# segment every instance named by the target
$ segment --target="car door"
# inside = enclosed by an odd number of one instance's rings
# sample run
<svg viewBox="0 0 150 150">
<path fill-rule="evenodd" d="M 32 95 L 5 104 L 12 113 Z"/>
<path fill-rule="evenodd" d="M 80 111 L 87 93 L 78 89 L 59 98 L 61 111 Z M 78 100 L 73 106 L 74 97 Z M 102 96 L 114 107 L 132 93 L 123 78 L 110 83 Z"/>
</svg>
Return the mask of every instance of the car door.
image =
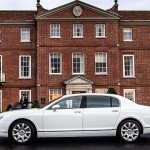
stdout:
<svg viewBox="0 0 150 150">
<path fill-rule="evenodd" d="M 84 109 L 83 116 L 83 129 L 85 132 L 88 131 L 96 131 L 109 130 L 113 129 L 114 126 L 116 121 L 119 116 L 120 112 L 120 105 L 119 100 L 113 97 L 108 96 L 90 95 L 88 95 L 86 100 L 87 106 L 88 107 Z"/>
<path fill-rule="evenodd" d="M 65 98 L 54 104 L 60 106 L 60 109 L 54 110 L 52 108 L 53 106 L 50 108 L 44 111 L 43 118 L 44 134 L 50 136 L 66 136 L 71 133 L 76 134 L 82 134 L 82 114 L 83 110 L 84 109 L 80 108 L 82 99 L 82 96 L 73 96 L 71 97 Z M 76 131 L 78 132 L 75 132 Z"/>
</svg>

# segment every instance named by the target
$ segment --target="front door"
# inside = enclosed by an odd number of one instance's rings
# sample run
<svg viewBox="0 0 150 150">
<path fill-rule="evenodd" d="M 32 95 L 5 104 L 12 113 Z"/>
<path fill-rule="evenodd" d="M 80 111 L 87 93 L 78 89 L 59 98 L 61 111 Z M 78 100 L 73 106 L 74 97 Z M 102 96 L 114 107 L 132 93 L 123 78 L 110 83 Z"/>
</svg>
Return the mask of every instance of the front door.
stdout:
<svg viewBox="0 0 150 150">
<path fill-rule="evenodd" d="M 100 96 L 90 95 L 88 96 L 87 97 L 87 108 L 84 109 L 83 116 L 83 130 L 86 131 L 98 131 L 109 130 L 113 129 L 114 126 L 120 113 L 119 100 L 115 98 L 112 98 L 108 96 Z"/>
<path fill-rule="evenodd" d="M 2 91 L 0 89 L 0 112 L 2 112 Z"/>
<path fill-rule="evenodd" d="M 57 111 L 52 110 L 53 105 L 52 107 L 47 110 L 44 111 L 43 119 L 44 127 L 44 131 L 45 135 L 52 136 L 66 136 L 71 133 L 74 132 L 74 133 L 74 134 L 78 134 L 82 133 L 82 115 L 83 109 L 81 108 L 80 107 L 82 99 L 82 96 L 71 96 L 73 97 L 64 98 L 55 104 L 59 105 L 60 107 L 60 109 L 55 110 Z M 79 132 L 75 132 L 73 131 L 77 131 Z"/>
</svg>

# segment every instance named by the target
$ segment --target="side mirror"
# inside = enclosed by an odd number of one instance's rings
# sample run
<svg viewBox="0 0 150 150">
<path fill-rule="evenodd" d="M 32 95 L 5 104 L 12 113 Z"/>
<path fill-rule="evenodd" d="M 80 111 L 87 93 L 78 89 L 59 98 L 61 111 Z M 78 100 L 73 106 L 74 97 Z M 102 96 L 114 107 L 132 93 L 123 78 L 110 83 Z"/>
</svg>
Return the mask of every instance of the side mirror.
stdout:
<svg viewBox="0 0 150 150">
<path fill-rule="evenodd" d="M 53 111 L 57 111 L 55 110 L 60 109 L 60 106 L 58 105 L 54 105 L 52 108 Z"/>
</svg>

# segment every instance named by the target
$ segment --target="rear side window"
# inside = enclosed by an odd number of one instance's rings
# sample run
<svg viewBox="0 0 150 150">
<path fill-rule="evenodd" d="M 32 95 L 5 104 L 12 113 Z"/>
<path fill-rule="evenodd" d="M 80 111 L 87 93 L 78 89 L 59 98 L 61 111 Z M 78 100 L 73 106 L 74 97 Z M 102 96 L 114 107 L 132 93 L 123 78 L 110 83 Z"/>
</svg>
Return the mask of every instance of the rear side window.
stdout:
<svg viewBox="0 0 150 150">
<path fill-rule="evenodd" d="M 112 107 L 119 107 L 120 105 L 120 103 L 118 99 L 113 97 L 111 97 Z"/>
<path fill-rule="evenodd" d="M 87 96 L 87 108 L 100 108 L 111 107 L 111 101 L 110 97 L 106 96 L 97 96 L 89 95 L 91 96 Z"/>
</svg>

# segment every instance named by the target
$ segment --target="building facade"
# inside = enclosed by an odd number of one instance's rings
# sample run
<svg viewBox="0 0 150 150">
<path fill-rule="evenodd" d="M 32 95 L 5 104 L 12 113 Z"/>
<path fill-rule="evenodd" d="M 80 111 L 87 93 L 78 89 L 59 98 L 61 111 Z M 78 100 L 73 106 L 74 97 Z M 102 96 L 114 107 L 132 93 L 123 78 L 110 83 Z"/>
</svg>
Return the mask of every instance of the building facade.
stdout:
<svg viewBox="0 0 150 150">
<path fill-rule="evenodd" d="M 150 11 L 124 11 L 118 10 L 118 4 L 116 0 L 114 6 L 107 11 L 77 0 L 57 8 L 50 10 L 46 10 L 40 5 L 40 1 L 37 0 L 37 11 L 0 11 L 0 111 L 4 111 L 9 104 L 13 104 L 19 100 L 22 94 L 30 100 L 39 99 L 46 103 L 55 99 L 65 94 L 69 94 L 90 92 L 97 93 L 106 93 L 109 87 L 115 88 L 118 94 L 122 95 L 140 104 L 150 105 L 150 19 Z"/>
</svg>

